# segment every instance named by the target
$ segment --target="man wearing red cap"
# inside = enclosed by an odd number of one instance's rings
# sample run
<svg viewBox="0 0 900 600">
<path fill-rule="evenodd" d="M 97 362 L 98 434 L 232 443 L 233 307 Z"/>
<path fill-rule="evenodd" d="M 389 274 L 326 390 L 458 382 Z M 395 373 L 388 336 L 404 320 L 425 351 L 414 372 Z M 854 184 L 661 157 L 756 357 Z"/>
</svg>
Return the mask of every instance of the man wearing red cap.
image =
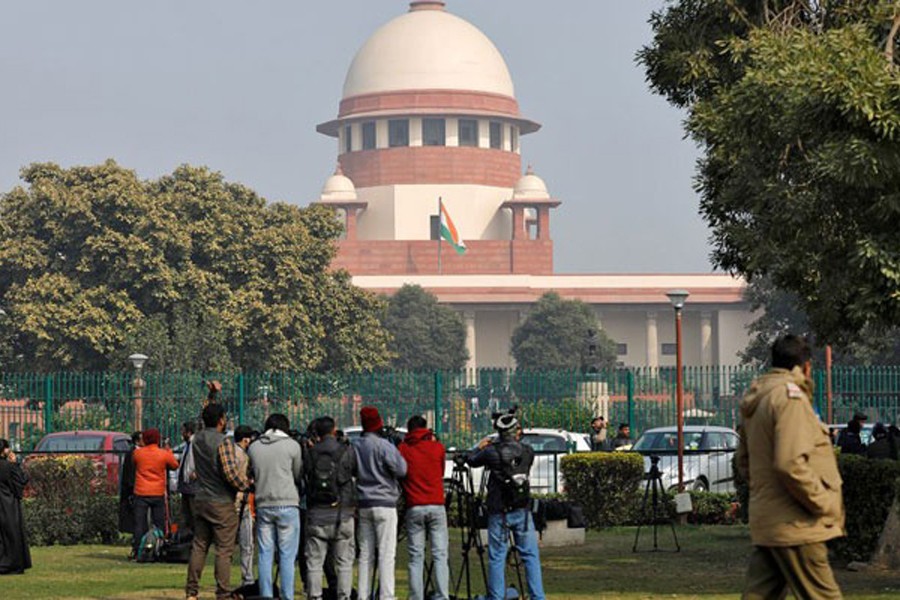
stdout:
<svg viewBox="0 0 900 600">
<path fill-rule="evenodd" d="M 144 446 L 136 449 L 132 458 L 135 468 L 134 503 L 135 523 L 133 545 L 133 552 L 136 556 L 141 539 L 148 530 L 148 512 L 154 527 L 163 530 L 165 526 L 165 496 L 167 477 L 167 469 L 178 469 L 178 462 L 170 448 L 159 448 L 160 432 L 154 428 L 143 431 Z"/>
<path fill-rule="evenodd" d="M 358 594 L 360 598 L 369 598 L 372 569 L 377 551 L 380 600 L 394 600 L 394 575 L 398 519 L 396 507 L 400 497 L 399 479 L 406 477 L 407 463 L 396 447 L 381 435 L 384 424 L 376 407 L 363 407 L 360 412 L 364 433 L 355 446 L 358 466 L 359 546 L 359 577 Z"/>
</svg>

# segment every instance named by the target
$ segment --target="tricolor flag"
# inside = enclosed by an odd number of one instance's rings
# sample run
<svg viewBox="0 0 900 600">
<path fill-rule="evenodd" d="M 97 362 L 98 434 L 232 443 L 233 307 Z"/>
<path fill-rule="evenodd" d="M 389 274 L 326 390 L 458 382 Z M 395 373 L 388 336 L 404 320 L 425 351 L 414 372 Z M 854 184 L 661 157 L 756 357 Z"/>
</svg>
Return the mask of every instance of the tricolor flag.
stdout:
<svg viewBox="0 0 900 600">
<path fill-rule="evenodd" d="M 450 216 L 442 202 L 440 202 L 440 236 L 450 244 L 459 255 L 464 254 L 466 250 L 465 244 L 461 238 Z"/>
</svg>

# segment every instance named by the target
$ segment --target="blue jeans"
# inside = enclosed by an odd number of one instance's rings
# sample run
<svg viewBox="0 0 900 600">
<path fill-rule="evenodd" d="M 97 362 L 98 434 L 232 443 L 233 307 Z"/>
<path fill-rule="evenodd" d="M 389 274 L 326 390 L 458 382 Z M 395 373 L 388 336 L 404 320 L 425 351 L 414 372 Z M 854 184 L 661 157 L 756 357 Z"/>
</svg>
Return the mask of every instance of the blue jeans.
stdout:
<svg viewBox="0 0 900 600">
<path fill-rule="evenodd" d="M 488 542 L 489 558 L 488 581 L 488 600 L 504 600 L 506 596 L 505 570 L 508 550 L 509 532 L 512 532 L 515 545 L 525 570 L 526 582 L 531 600 L 545 600 L 539 555 L 537 535 L 530 512 L 524 508 L 504 514 L 492 514 L 488 516 Z"/>
<path fill-rule="evenodd" d="M 294 566 L 298 551 L 300 532 L 299 506 L 281 506 L 279 507 L 261 507 L 257 509 L 257 525 L 258 563 L 260 595 L 266 597 L 273 597 L 273 556 L 275 544 L 277 544 L 279 559 L 280 598 L 288 600 L 293 600 L 295 575 Z"/>
<path fill-rule="evenodd" d="M 449 540 L 445 507 L 441 505 L 424 505 L 408 508 L 406 512 L 406 524 L 408 536 L 409 569 L 409 600 L 424 600 L 424 568 L 426 532 L 430 536 L 433 567 L 434 594 L 432 598 L 436 600 L 448 600 L 449 577 L 448 556 L 448 544 Z"/>
</svg>

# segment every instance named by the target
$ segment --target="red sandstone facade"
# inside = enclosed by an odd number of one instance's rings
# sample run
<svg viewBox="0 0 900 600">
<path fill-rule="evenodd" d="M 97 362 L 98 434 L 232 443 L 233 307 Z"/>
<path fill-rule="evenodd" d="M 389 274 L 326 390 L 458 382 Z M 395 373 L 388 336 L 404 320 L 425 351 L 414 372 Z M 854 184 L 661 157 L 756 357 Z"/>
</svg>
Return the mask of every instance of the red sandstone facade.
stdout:
<svg viewBox="0 0 900 600">
<path fill-rule="evenodd" d="M 467 147 L 400 147 L 345 153 L 340 155 L 339 160 L 343 172 L 360 188 L 388 185 L 427 184 L 472 184 L 512 188 L 521 175 L 521 157 L 516 153 L 490 149 Z"/>
<path fill-rule="evenodd" d="M 448 244 L 444 243 L 441 252 L 439 272 L 437 242 L 422 240 L 355 240 L 345 239 L 339 243 L 337 256 L 332 263 L 333 268 L 345 269 L 354 275 L 430 275 L 517 274 L 550 275 L 553 271 L 553 249 L 551 240 L 483 240 L 467 242 L 467 252 L 463 255 L 457 255 Z"/>
</svg>

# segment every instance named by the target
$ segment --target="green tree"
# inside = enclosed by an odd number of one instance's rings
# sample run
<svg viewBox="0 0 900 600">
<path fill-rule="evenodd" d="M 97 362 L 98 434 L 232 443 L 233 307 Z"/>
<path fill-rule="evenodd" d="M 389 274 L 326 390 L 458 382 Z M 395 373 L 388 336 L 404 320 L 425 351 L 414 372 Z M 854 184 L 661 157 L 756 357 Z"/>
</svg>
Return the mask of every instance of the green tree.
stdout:
<svg viewBox="0 0 900 600">
<path fill-rule="evenodd" d="M 419 286 L 407 284 L 400 288 L 388 301 L 383 323 L 392 336 L 390 349 L 394 356 L 391 363 L 394 368 L 417 371 L 434 370 L 458 370 L 464 367 L 469 357 L 466 347 L 466 329 L 462 318 L 455 310 L 439 304 L 436 297 Z"/>
<path fill-rule="evenodd" d="M 806 336 L 814 343 L 814 360 L 819 365 L 824 365 L 824 344 L 817 344 L 807 316 L 799 307 L 799 303 L 795 294 L 776 288 L 767 277 L 759 277 L 749 284 L 745 291 L 745 297 L 754 313 L 758 315 L 748 326 L 750 340 L 747 346 L 740 354 L 744 364 L 765 365 L 770 359 L 771 346 L 775 339 L 788 333 Z M 900 365 L 900 329 L 882 331 L 869 327 L 855 341 L 847 345 L 834 348 L 833 361 L 835 365 Z"/>
<path fill-rule="evenodd" d="M 895 57 L 900 11 L 896 2 L 885 0 L 676 0 L 651 16 L 654 40 L 637 54 L 652 88 L 688 113 L 686 130 L 702 149 L 696 185 L 701 197 L 700 211 L 712 229 L 714 264 L 752 279 L 766 275 L 777 288 L 794 294 L 820 340 L 844 346 L 860 339 L 864 332 L 888 330 L 900 324 L 900 166 L 900 83 Z"/>
<path fill-rule="evenodd" d="M 557 293 L 549 292 L 541 297 L 526 318 L 514 331 L 511 341 L 511 351 L 519 368 L 529 370 L 566 370 L 587 369 L 591 367 L 606 368 L 615 366 L 617 356 L 615 342 L 602 331 L 596 315 L 590 306 L 579 300 L 564 300 Z"/>
<path fill-rule="evenodd" d="M 320 206 L 304 209 L 281 203 L 270 204 L 240 184 L 226 182 L 220 173 L 186 165 L 156 180 L 143 181 L 110 160 L 102 165 L 65 169 L 53 164 L 35 164 L 21 170 L 25 185 L 0 196 L 0 305 L 7 314 L 2 324 L 12 339 L 13 366 L 42 370 L 121 368 L 128 353 L 141 350 L 151 356 L 148 368 L 296 370 L 362 370 L 386 364 L 388 334 L 377 322 L 384 305 L 378 297 L 352 286 L 346 273 L 329 270 L 340 226 L 331 211 Z"/>
</svg>

